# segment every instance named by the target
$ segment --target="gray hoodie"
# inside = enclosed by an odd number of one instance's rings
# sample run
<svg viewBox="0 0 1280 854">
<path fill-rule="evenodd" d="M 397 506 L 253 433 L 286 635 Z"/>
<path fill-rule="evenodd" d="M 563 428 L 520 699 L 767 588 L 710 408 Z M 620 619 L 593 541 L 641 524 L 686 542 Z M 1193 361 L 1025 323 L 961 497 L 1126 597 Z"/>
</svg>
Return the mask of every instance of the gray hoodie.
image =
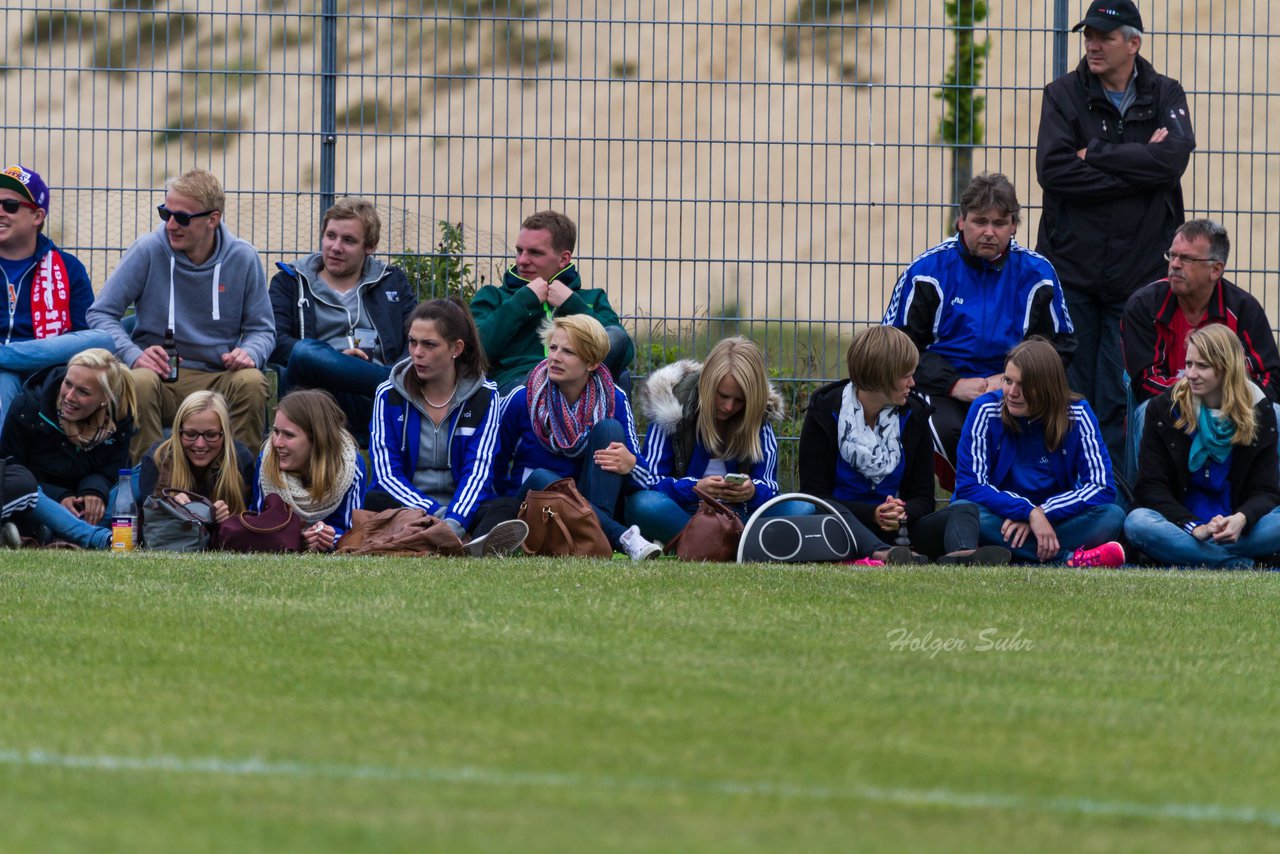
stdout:
<svg viewBox="0 0 1280 854">
<path fill-rule="evenodd" d="M 449 421 L 446 417 L 437 428 L 427 410 L 407 388 L 404 381 L 407 372 L 412 370 L 412 359 L 405 359 L 393 367 L 389 380 L 407 403 L 419 410 L 422 414 L 416 470 L 412 473 L 411 481 L 415 489 L 439 503 L 441 507 L 436 515 L 442 517 L 453 499 L 456 486 L 453 476 L 450 458 L 450 441 Z M 485 380 L 482 376 L 473 378 L 459 377 L 459 384 L 449 407 L 448 412 L 468 401 Z M 448 521 L 457 531 L 459 527 L 453 518 Z"/>
<path fill-rule="evenodd" d="M 184 253 L 172 251 L 162 223 L 156 230 L 139 238 L 126 252 L 86 315 L 91 328 L 106 331 L 113 337 L 117 356 L 127 365 L 132 365 L 146 347 L 161 344 L 169 322 L 172 293 L 175 339 L 183 367 L 202 371 L 223 372 L 222 355 L 239 346 L 262 368 L 274 348 L 274 323 L 265 274 L 256 249 L 248 242 L 236 237 L 223 223 L 218 226 L 214 254 L 201 265 L 193 265 Z M 130 305 L 136 306 L 137 322 L 131 337 L 120 321 Z"/>
</svg>

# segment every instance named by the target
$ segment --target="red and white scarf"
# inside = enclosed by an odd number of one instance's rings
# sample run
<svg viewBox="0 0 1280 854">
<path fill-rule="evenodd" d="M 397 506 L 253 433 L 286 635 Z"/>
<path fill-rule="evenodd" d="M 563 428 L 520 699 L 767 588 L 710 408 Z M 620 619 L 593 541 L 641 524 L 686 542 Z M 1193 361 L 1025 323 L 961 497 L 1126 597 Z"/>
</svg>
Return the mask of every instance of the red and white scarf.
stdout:
<svg viewBox="0 0 1280 854">
<path fill-rule="evenodd" d="M 70 282 L 66 265 L 59 252 L 51 249 L 39 263 L 32 279 L 31 292 L 31 319 L 34 339 L 48 338 L 72 331 L 70 308 Z M 17 308 L 17 293 L 14 284 L 10 282 L 8 295 L 11 320 Z"/>
</svg>

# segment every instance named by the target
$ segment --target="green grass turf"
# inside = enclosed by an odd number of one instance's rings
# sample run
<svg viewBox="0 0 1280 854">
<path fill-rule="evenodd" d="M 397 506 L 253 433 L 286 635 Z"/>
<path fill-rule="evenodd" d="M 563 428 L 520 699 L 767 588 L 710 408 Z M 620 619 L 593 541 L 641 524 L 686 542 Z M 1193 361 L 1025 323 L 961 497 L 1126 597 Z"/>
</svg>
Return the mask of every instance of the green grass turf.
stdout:
<svg viewBox="0 0 1280 854">
<path fill-rule="evenodd" d="M 0 554 L 0 849 L 6 851 L 717 850 L 1262 850 L 1280 844 L 1280 683 L 1276 649 L 1280 575 L 996 569 L 697 566 L 672 562 L 503 561 L 126 556 L 24 551 Z M 964 650 L 893 649 L 897 628 L 931 641 L 964 640 Z M 1020 648 L 978 650 L 985 629 Z"/>
</svg>

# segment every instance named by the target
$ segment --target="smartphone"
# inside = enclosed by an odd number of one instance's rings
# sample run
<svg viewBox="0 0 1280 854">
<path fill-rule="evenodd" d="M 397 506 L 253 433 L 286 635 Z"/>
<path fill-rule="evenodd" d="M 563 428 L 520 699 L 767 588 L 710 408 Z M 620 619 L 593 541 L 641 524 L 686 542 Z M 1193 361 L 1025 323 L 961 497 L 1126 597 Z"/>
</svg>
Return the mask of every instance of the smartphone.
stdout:
<svg viewBox="0 0 1280 854">
<path fill-rule="evenodd" d="M 749 479 L 747 474 L 739 473 L 731 473 L 724 476 L 726 483 L 737 486 L 746 483 Z"/>
</svg>

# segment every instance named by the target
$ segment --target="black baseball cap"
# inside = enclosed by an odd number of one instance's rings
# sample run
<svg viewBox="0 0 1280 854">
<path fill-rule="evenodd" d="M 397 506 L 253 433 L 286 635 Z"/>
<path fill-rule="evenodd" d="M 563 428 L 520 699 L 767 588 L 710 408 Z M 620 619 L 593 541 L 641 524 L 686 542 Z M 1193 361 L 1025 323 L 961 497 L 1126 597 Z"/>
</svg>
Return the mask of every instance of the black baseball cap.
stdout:
<svg viewBox="0 0 1280 854">
<path fill-rule="evenodd" d="M 1143 24 L 1136 5 L 1130 0 L 1095 0 L 1090 5 L 1084 19 L 1071 28 L 1074 33 L 1087 26 L 1103 32 L 1111 32 L 1122 26 L 1129 26 L 1143 32 Z"/>
</svg>

